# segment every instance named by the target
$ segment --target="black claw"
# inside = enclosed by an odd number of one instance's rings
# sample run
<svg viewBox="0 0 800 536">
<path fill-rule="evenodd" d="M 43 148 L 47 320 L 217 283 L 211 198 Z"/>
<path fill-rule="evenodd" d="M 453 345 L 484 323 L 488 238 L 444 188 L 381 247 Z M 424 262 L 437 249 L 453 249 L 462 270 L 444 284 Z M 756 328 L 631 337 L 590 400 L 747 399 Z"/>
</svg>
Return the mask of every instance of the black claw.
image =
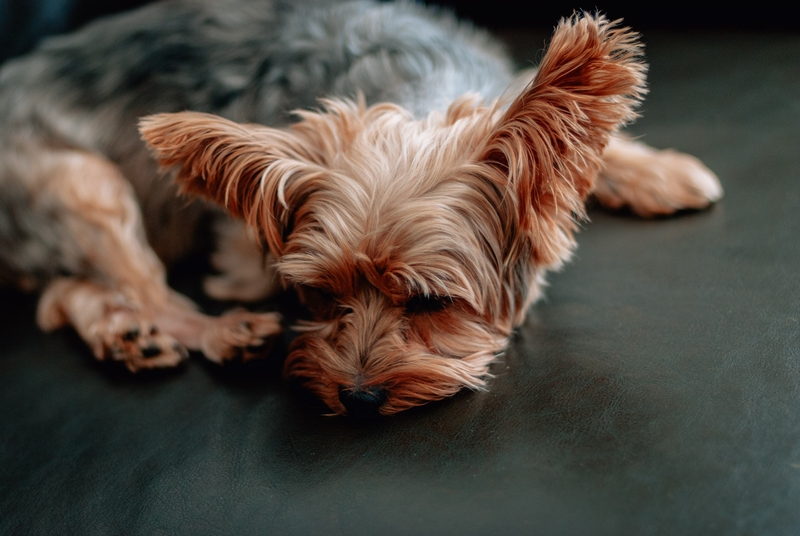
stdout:
<svg viewBox="0 0 800 536">
<path fill-rule="evenodd" d="M 138 338 L 140 334 L 140 330 L 137 328 L 135 328 L 128 331 L 124 334 L 123 333 L 122 339 L 123 341 L 130 342 L 134 341 Z"/>
<path fill-rule="evenodd" d="M 142 348 L 142 357 L 149 358 L 157 356 L 162 353 L 161 349 L 157 346 L 150 346 Z"/>
</svg>

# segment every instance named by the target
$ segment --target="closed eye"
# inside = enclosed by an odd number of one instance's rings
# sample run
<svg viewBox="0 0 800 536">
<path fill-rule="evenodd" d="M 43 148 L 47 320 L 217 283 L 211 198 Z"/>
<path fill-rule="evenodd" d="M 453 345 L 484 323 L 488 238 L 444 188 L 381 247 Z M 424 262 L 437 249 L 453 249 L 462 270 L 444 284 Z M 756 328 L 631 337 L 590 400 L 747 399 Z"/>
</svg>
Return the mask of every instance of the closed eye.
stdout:
<svg viewBox="0 0 800 536">
<path fill-rule="evenodd" d="M 315 318 L 326 320 L 336 317 L 339 312 L 338 309 L 336 297 L 332 292 L 321 288 L 302 285 L 297 287 L 298 294 L 302 303 L 306 306 Z"/>
<path fill-rule="evenodd" d="M 405 307 L 408 314 L 418 314 L 435 313 L 444 310 L 453 304 L 453 299 L 448 296 L 426 295 L 421 294 L 413 296 L 407 300 Z"/>
</svg>

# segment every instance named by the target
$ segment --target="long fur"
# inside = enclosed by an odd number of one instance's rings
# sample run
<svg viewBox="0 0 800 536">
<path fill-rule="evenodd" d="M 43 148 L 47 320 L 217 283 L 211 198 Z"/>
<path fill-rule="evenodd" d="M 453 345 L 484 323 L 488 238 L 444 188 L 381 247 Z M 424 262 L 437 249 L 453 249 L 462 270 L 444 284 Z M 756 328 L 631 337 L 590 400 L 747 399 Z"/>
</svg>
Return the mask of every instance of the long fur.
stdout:
<svg viewBox="0 0 800 536">
<path fill-rule="evenodd" d="M 294 288 L 313 318 L 303 323 L 285 361 L 284 375 L 301 382 L 337 414 L 390 414 L 468 389 L 485 389 L 490 370 L 532 302 L 541 295 L 547 272 L 558 268 L 571 256 L 586 197 L 594 191 L 602 203 L 650 214 L 704 206 L 722 194 L 716 177 L 694 158 L 645 148 L 616 134 L 632 118 L 645 90 L 645 68 L 637 35 L 599 15 L 580 14 L 560 21 L 537 73 L 517 82 L 508 57 L 486 33 L 415 4 L 319 0 L 168 0 L 51 42 L 0 71 L 0 280 L 44 290 L 37 317 L 44 330 L 72 324 L 98 358 L 120 361 L 132 371 L 178 365 L 190 348 L 217 362 L 262 357 L 281 328 L 278 315 L 235 310 L 218 318 L 207 317 L 167 286 L 163 264 L 186 254 L 203 218 L 213 217 L 218 246 L 211 258 L 219 274 L 206 281 L 207 292 L 221 299 L 260 299 L 280 284 Z M 119 202 L 104 202 L 113 191 Z"/>
<path fill-rule="evenodd" d="M 177 180 L 185 191 L 203 195 L 243 218 L 263 237 L 278 261 L 278 271 L 288 283 L 323 290 L 337 297 L 341 307 L 353 313 L 308 327 L 286 361 L 287 374 L 300 378 L 334 410 L 342 411 L 338 388 L 357 378 L 357 389 L 380 385 L 391 393 L 382 410 L 391 413 L 423 401 L 447 397 L 463 387 L 482 388 L 490 364 L 539 290 L 539 275 L 562 264 L 574 247 L 575 218 L 583 216 L 583 204 L 600 167 L 603 148 L 619 126 L 635 117 L 634 108 L 644 92 L 644 68 L 635 36 L 600 17 L 578 16 L 561 21 L 534 81 L 508 107 L 467 97 L 455 101 L 445 114 L 434 112 L 419 120 L 393 103 L 367 106 L 364 101 L 327 100 L 319 112 L 300 112 L 299 122 L 284 130 L 239 124 L 197 113 L 158 115 L 143 119 L 140 132 L 164 167 L 178 167 Z M 403 314 L 403 306 L 418 295 L 453 301 L 445 310 L 420 316 Z"/>
</svg>

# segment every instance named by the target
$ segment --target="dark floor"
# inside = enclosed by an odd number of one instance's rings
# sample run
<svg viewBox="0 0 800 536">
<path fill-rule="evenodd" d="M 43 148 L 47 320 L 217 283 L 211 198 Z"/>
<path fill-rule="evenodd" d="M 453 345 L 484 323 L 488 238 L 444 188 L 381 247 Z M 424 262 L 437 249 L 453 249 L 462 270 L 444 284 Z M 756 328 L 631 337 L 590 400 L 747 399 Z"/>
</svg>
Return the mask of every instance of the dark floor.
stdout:
<svg viewBox="0 0 800 536">
<path fill-rule="evenodd" d="M 647 33 L 651 91 L 642 118 L 632 130 L 653 146 L 677 148 L 697 155 L 720 175 L 727 197 L 711 210 L 652 222 L 593 210 L 574 261 L 552 278 L 546 301 L 535 305 L 486 393 L 465 393 L 447 401 L 376 422 L 358 423 L 319 415 L 319 409 L 276 377 L 271 364 L 223 372 L 196 359 L 178 374 L 136 379 L 97 366 L 73 333 L 42 334 L 34 327 L 34 298 L 6 292 L 0 302 L 0 534 L 539 534 L 792 535 L 800 532 L 800 237 L 800 34 Z M 540 57 L 543 35 L 506 34 L 520 59 Z"/>
</svg>

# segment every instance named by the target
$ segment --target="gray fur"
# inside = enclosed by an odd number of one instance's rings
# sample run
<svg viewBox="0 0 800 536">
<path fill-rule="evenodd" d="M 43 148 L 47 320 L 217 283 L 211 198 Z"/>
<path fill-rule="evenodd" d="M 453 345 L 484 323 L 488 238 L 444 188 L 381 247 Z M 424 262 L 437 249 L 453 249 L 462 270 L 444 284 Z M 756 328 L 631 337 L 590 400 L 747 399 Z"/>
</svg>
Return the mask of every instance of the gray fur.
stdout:
<svg viewBox="0 0 800 536">
<path fill-rule="evenodd" d="M 115 162 L 133 185 L 140 202 L 150 242 L 167 262 L 183 253 L 206 206 L 177 198 L 173 184 L 160 174 L 136 133 L 137 118 L 151 113 L 190 110 L 210 112 L 238 121 L 280 126 L 290 121 L 292 109 L 316 107 L 318 98 L 326 96 L 354 97 L 360 91 L 369 102 L 388 101 L 398 103 L 420 117 L 472 91 L 490 99 L 499 95 L 513 79 L 511 63 L 489 36 L 450 17 L 411 3 L 394 3 L 270 0 L 171 0 L 94 23 L 74 34 L 48 40 L 34 53 L 6 64 L 0 71 L 0 280 L 30 277 L 41 283 L 60 273 L 80 273 L 84 269 L 77 246 L 59 227 L 59 207 L 37 197 L 37 177 L 19 163 L 42 148 L 74 147 L 99 152 Z"/>
</svg>

